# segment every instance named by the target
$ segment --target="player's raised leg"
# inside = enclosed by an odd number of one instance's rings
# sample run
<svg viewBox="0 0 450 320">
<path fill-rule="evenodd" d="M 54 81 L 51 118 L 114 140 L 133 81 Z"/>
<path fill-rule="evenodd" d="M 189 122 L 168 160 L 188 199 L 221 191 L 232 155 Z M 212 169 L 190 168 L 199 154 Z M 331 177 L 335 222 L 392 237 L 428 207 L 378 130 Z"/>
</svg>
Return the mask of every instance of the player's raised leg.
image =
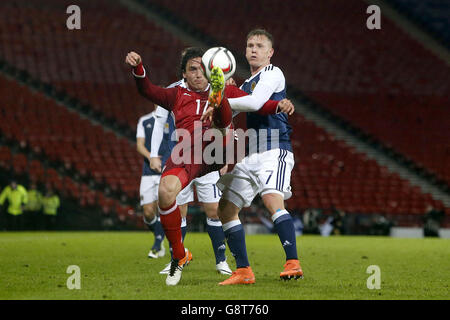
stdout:
<svg viewBox="0 0 450 320">
<path fill-rule="evenodd" d="M 282 195 L 277 193 L 266 193 L 261 196 L 264 204 L 271 214 L 275 229 L 278 235 L 286 255 L 286 262 L 284 266 L 284 270 L 280 273 L 280 278 L 286 280 L 302 278 L 303 274 L 298 257 L 297 251 L 295 230 L 291 216 L 284 206 L 284 199 Z"/>
<path fill-rule="evenodd" d="M 213 126 L 217 128 L 226 128 L 230 125 L 232 118 L 232 110 L 227 99 L 224 94 L 225 84 L 225 80 L 223 72 L 219 67 L 214 67 L 211 72 L 210 87 L 210 91 L 208 101 L 210 106 L 214 108 L 212 119 Z"/>
<path fill-rule="evenodd" d="M 214 67 L 211 71 L 210 82 L 210 91 L 208 101 L 211 106 L 215 108 L 219 108 L 220 105 L 223 97 L 225 85 L 225 78 L 222 69 L 218 67 Z"/>
</svg>

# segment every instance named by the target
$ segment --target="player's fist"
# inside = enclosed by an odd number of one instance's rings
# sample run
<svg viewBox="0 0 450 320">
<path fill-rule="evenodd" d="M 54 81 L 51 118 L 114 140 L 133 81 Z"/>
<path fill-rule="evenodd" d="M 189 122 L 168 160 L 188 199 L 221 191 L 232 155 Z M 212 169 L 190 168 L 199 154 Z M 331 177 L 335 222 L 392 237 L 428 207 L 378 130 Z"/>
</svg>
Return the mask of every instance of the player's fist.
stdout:
<svg viewBox="0 0 450 320">
<path fill-rule="evenodd" d="M 289 99 L 282 99 L 278 104 L 278 112 L 283 112 L 289 114 L 287 115 L 291 115 L 294 113 L 295 109 L 294 105 L 292 103 Z"/>
<path fill-rule="evenodd" d="M 150 157 L 150 168 L 155 171 L 159 173 L 161 173 L 162 169 L 161 157 Z"/>
<path fill-rule="evenodd" d="M 141 56 L 135 52 L 132 51 L 128 53 L 125 60 L 125 63 L 131 65 L 129 66 L 135 67 L 141 63 L 142 61 Z"/>
</svg>

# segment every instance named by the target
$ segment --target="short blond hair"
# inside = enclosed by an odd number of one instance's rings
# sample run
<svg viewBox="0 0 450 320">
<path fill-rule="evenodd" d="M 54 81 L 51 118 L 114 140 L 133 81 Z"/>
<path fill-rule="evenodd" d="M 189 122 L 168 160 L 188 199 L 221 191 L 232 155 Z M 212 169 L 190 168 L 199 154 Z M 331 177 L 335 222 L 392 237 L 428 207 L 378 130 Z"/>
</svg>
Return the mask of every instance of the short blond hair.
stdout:
<svg viewBox="0 0 450 320">
<path fill-rule="evenodd" d="M 271 33 L 270 33 L 264 29 L 260 28 L 258 28 L 251 30 L 247 35 L 246 42 L 248 39 L 254 36 L 264 36 L 271 42 L 272 48 L 274 45 L 274 39 Z"/>
</svg>

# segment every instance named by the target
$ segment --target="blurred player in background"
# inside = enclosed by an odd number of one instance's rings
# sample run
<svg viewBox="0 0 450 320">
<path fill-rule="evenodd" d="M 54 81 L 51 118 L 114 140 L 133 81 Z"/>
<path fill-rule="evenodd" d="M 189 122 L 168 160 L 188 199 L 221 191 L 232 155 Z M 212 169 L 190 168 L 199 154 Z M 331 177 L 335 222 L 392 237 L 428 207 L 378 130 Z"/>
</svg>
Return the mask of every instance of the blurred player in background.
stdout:
<svg viewBox="0 0 450 320">
<path fill-rule="evenodd" d="M 294 161 L 290 139 L 291 128 L 285 113 L 265 116 L 254 113 L 247 113 L 247 128 L 256 130 L 258 136 L 262 131 L 267 132 L 267 139 L 261 143 L 265 146 L 259 145 L 258 152 L 247 155 L 241 162 L 237 163 L 232 172 L 221 177 L 217 183 L 223 194 L 220 201 L 218 214 L 221 219 L 229 248 L 236 260 L 237 269 L 230 278 L 220 283 L 221 285 L 244 284 L 250 284 L 256 281 L 248 260 L 245 241 L 245 232 L 238 215 L 241 208 L 249 206 L 256 195 L 260 195 L 265 206 L 271 215 L 274 226 L 286 255 L 286 262 L 280 275 L 282 279 L 298 278 L 303 276 L 297 253 L 295 230 L 291 216 L 284 206 L 284 200 L 291 198 L 290 176 Z M 246 80 L 240 88 L 250 95 L 238 99 L 230 106 L 235 110 L 246 111 L 246 106 L 252 105 L 259 109 L 267 100 L 283 100 L 286 96 L 286 87 L 283 72 L 277 67 L 271 64 L 270 60 L 274 52 L 272 35 L 263 29 L 256 29 L 249 32 L 247 37 L 246 56 L 251 72 L 251 77 Z M 272 143 L 274 137 L 278 140 L 276 144 Z"/>
<path fill-rule="evenodd" d="M 162 88 L 152 84 L 146 75 L 146 71 L 143 66 L 141 57 L 136 52 L 129 52 L 124 62 L 133 67 L 133 72 L 139 92 L 151 101 L 169 111 L 173 112 L 177 129 L 183 129 L 190 134 L 179 141 L 179 145 L 186 146 L 184 139 L 188 139 L 188 147 L 181 150 L 183 154 L 188 156 L 188 160 L 179 161 L 180 156 L 173 152 L 166 163 L 159 186 L 158 197 L 158 204 L 161 221 L 166 235 L 173 249 L 173 258 L 171 262 L 170 270 L 166 280 L 166 285 L 176 285 L 180 281 L 183 268 L 188 263 L 190 252 L 186 252 L 182 241 L 181 226 L 181 215 L 180 210 L 176 202 L 176 198 L 180 191 L 196 178 L 221 168 L 225 162 L 207 165 L 201 154 L 201 163 L 195 163 L 195 141 L 199 140 L 201 144 L 201 151 L 212 142 L 203 140 L 203 134 L 213 126 L 226 132 L 227 128 L 231 125 L 232 113 L 227 97 L 239 97 L 247 94 L 233 86 L 226 86 L 223 73 L 220 68 L 212 68 L 210 84 L 203 73 L 201 65 L 201 56 L 191 58 L 187 61 L 185 71 L 183 75 L 187 83 L 187 88 L 178 87 L 170 88 Z M 269 114 L 286 109 L 290 110 L 294 108 L 289 102 L 268 101 L 259 112 Z M 201 135 L 195 131 L 195 123 L 201 122 L 202 115 L 207 108 L 210 103 L 213 107 L 212 122 L 207 120 L 201 123 Z"/>
<path fill-rule="evenodd" d="M 171 116 L 166 117 L 161 129 L 155 130 L 157 118 L 154 111 L 141 117 L 138 121 L 136 138 L 137 140 L 137 150 L 144 158 L 142 174 L 140 186 L 140 203 L 143 208 L 144 216 L 144 222 L 154 234 L 154 243 L 148 254 L 148 258 L 157 258 L 165 256 L 165 248 L 163 242 L 165 236 L 164 231 L 157 213 L 157 209 L 158 189 L 161 176 L 161 166 L 164 165 L 170 154 L 175 142 L 170 139 L 172 134 L 175 129 L 173 120 Z M 161 140 L 156 150 L 157 158 L 160 161 L 158 166 L 151 166 L 151 142 L 154 135 L 161 135 Z"/>
</svg>

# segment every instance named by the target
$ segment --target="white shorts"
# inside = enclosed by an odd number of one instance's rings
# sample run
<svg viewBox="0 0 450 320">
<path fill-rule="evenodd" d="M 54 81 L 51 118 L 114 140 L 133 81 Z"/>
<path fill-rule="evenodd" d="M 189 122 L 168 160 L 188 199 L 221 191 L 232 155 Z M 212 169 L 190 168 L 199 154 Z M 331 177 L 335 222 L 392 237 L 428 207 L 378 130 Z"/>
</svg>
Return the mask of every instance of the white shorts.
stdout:
<svg viewBox="0 0 450 320">
<path fill-rule="evenodd" d="M 161 177 L 160 175 L 151 175 L 149 176 L 142 176 L 141 178 L 140 189 L 140 202 L 141 206 L 157 201 L 158 197 L 158 189 Z"/>
<path fill-rule="evenodd" d="M 220 176 L 219 171 L 214 171 L 191 181 L 177 196 L 177 204 L 182 205 L 194 201 L 194 186 L 195 186 L 197 194 L 198 201 L 202 203 L 214 203 L 219 202 L 220 198 L 222 194 L 218 188 L 217 189 L 216 183 Z"/>
<path fill-rule="evenodd" d="M 290 183 L 291 172 L 294 165 L 294 157 L 292 152 L 282 149 L 273 149 L 260 153 L 255 153 L 246 157 L 240 162 L 236 164 L 231 173 L 228 173 L 222 176 L 217 183 L 218 188 L 224 193 L 223 197 L 240 208 L 249 207 L 255 196 L 258 194 L 262 195 L 270 193 L 276 193 L 282 195 L 285 200 L 289 199 L 292 195 Z"/>
</svg>

